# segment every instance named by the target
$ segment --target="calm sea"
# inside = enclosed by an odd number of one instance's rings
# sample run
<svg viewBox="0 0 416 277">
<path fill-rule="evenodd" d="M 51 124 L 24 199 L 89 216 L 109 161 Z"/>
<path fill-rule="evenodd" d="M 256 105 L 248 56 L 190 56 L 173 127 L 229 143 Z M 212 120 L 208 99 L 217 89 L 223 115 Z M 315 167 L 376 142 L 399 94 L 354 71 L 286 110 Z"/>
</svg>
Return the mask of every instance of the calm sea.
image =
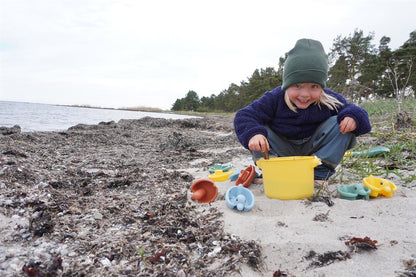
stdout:
<svg viewBox="0 0 416 277">
<path fill-rule="evenodd" d="M 149 116 L 148 117 L 172 119 L 177 119 L 192 118 L 192 116 L 173 114 L 149 112 L 129 111 L 105 109 L 87 108 L 72 107 L 55 105 L 18 102 L 4 101 L 0 101 L 0 126 L 11 127 L 15 125 L 19 125 L 23 132 L 38 131 L 61 131 L 66 130 L 70 127 L 81 123 L 86 124 L 97 124 L 103 122 L 113 121 L 117 122 L 121 119 L 138 119 Z"/>
</svg>

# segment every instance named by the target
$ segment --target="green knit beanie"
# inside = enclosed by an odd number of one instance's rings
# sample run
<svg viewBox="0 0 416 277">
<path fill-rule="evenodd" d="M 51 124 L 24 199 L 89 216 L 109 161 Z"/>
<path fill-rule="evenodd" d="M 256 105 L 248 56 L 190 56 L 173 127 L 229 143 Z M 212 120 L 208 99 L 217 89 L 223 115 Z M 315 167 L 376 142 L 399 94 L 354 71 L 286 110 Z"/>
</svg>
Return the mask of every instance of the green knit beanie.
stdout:
<svg viewBox="0 0 416 277">
<path fill-rule="evenodd" d="M 286 89 L 290 86 L 297 83 L 315 83 L 320 84 L 323 89 L 326 85 L 326 81 L 328 77 L 328 58 L 321 43 L 318 41 L 310 39 L 301 39 L 296 42 L 295 47 L 290 51 L 284 65 L 282 89 Z"/>
</svg>

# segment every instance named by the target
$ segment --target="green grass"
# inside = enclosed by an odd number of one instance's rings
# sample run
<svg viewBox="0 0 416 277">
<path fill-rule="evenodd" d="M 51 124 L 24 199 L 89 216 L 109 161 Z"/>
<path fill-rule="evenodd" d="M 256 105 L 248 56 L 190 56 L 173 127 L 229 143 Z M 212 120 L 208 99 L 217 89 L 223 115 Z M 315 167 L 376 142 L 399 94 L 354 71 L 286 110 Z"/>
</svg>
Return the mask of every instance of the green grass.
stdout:
<svg viewBox="0 0 416 277">
<path fill-rule="evenodd" d="M 387 147 L 391 150 L 383 156 L 374 158 L 362 157 L 345 157 L 341 162 L 341 166 L 333 177 L 336 181 L 343 182 L 356 182 L 365 177 L 372 175 L 384 178 L 388 178 L 395 174 L 405 185 L 416 179 L 416 99 L 410 98 L 403 101 L 401 109 L 410 119 L 406 126 L 399 126 L 397 113 L 398 107 L 396 100 L 392 99 L 382 100 L 368 101 L 360 105 L 368 112 L 372 126 L 372 133 L 357 137 L 357 146 L 352 150 L 359 151 L 371 148 L 377 146 L 383 146 Z"/>
<path fill-rule="evenodd" d="M 363 102 L 360 106 L 365 109 L 368 113 L 373 124 L 377 125 L 376 126 L 385 124 L 389 125 L 391 124 L 395 124 L 396 116 L 398 109 L 398 102 L 394 99 L 379 99 L 377 100 L 370 100 Z M 407 98 L 402 101 L 401 110 L 407 113 L 412 116 L 413 120 L 415 120 L 416 110 L 416 98 Z"/>
<path fill-rule="evenodd" d="M 202 116 L 209 115 L 217 115 L 222 116 L 233 117 L 235 116 L 235 112 L 231 113 L 233 112 L 214 111 L 207 112 L 189 111 L 170 111 L 170 113 L 186 115 Z"/>
<path fill-rule="evenodd" d="M 366 110 L 370 116 L 371 117 L 379 115 L 383 115 L 387 112 L 390 114 L 398 109 L 398 104 L 396 100 L 394 99 L 379 99 L 375 100 L 368 100 L 359 105 Z M 407 98 L 403 100 L 402 105 L 402 109 L 408 112 L 415 114 L 416 110 L 416 99 L 414 98 Z"/>
<path fill-rule="evenodd" d="M 149 112 L 167 112 L 159 108 L 145 107 L 123 107 L 118 109 L 121 110 L 134 111 Z"/>
</svg>

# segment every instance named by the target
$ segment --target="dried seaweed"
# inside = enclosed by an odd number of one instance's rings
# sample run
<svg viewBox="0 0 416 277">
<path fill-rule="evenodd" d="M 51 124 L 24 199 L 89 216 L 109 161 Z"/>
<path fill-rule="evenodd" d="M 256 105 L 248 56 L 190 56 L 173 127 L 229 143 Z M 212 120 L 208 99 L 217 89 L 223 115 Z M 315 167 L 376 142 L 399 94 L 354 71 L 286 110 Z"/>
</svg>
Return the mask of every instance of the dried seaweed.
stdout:
<svg viewBox="0 0 416 277">
<path fill-rule="evenodd" d="M 320 267 L 328 265 L 333 263 L 336 261 L 343 261 L 351 258 L 351 256 L 349 252 L 338 250 L 340 251 L 329 251 L 322 254 L 317 254 L 315 251 L 311 250 L 306 257 L 304 258 L 308 260 L 312 260 L 309 266 L 312 267 Z"/>
<path fill-rule="evenodd" d="M 62 258 L 60 257 L 56 257 L 52 262 L 52 263 L 47 270 L 43 269 L 40 263 L 29 263 L 27 266 L 26 264 L 22 267 L 22 271 L 28 275 L 30 277 L 53 277 L 58 276 L 57 270 L 63 270 L 62 263 Z"/>
<path fill-rule="evenodd" d="M 330 196 L 315 196 L 315 195 L 308 198 L 309 201 L 314 202 L 322 202 L 326 204 L 330 207 L 334 205 L 334 203 L 331 198 Z"/>
<path fill-rule="evenodd" d="M 361 250 L 366 251 L 373 250 L 377 249 L 376 243 L 377 245 L 377 240 L 372 240 L 367 236 L 363 238 L 354 237 L 349 240 L 345 242 L 345 245 L 349 246 L 351 250 L 355 251 L 359 251 Z"/>
<path fill-rule="evenodd" d="M 367 236 L 363 238 L 354 237 L 345 242 L 345 245 L 349 246 L 349 251 L 329 251 L 322 254 L 318 254 L 312 250 L 304 257 L 307 260 L 313 260 L 308 267 L 320 267 L 328 265 L 336 261 L 343 261 L 347 259 L 350 259 L 352 254 L 356 252 L 373 250 L 377 249 L 377 240 L 372 240 Z"/>
<path fill-rule="evenodd" d="M 317 221 L 324 222 L 329 220 L 329 211 L 330 213 L 329 209 L 326 213 L 320 213 L 316 215 L 313 219 L 313 221 Z"/>
<path fill-rule="evenodd" d="M 286 273 L 287 272 L 282 271 L 280 269 L 278 270 L 273 273 L 273 277 L 284 277 L 289 275 Z"/>
<path fill-rule="evenodd" d="M 404 260 L 403 263 L 405 267 L 405 270 L 400 272 L 399 272 L 398 276 L 401 277 L 416 277 L 416 261 L 415 259 L 412 259 L 408 260 Z"/>
</svg>

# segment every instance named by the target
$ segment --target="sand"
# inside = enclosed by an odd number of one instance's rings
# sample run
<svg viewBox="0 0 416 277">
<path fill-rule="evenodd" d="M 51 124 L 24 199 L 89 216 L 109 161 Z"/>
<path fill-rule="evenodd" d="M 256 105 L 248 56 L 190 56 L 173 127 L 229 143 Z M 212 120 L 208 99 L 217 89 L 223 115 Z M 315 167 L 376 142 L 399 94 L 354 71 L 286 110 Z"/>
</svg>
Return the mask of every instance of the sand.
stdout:
<svg viewBox="0 0 416 277">
<path fill-rule="evenodd" d="M 345 200 L 338 197 L 336 190 L 341 184 L 331 183 L 329 188 L 336 197 L 332 197 L 333 207 L 321 202 L 311 202 L 306 199 L 302 200 L 286 200 L 272 199 L 265 196 L 263 185 L 253 184 L 249 187 L 255 197 L 255 205 L 251 211 L 245 212 L 228 209 L 223 199 L 227 189 L 235 183 L 233 181 L 215 182 L 219 189 L 219 199 L 213 205 L 223 212 L 224 230 L 247 240 L 254 240 L 262 246 L 264 258 L 264 265 L 263 272 L 259 273 L 246 269 L 241 276 L 270 276 L 278 270 L 292 276 L 399 276 L 405 272 L 405 265 L 408 261 L 416 258 L 416 217 L 414 212 L 416 208 L 416 190 L 400 186 L 398 190 L 391 198 L 379 197 L 368 200 Z M 318 259 L 306 259 L 312 250 L 318 254 L 340 251 L 351 253 L 351 258 L 341 261 L 328 259 L 328 265 L 318 266 L 310 265 Z M 344 243 L 354 237 L 363 238 L 367 236 L 377 242 L 377 249 L 366 251 L 352 250 Z M 248 156 L 241 156 L 229 161 L 238 169 L 253 163 L 247 161 Z M 362 180 L 357 176 L 356 184 Z M 199 177 L 203 178 L 205 174 L 201 173 Z"/>
</svg>

